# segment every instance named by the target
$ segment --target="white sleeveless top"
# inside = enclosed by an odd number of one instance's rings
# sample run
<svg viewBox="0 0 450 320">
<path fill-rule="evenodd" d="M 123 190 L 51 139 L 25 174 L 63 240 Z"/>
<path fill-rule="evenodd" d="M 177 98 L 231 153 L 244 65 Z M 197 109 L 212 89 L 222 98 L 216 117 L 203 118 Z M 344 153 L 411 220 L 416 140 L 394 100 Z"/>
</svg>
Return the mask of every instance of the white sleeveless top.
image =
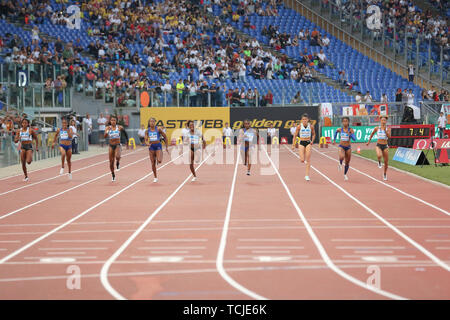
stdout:
<svg viewBox="0 0 450 320">
<path fill-rule="evenodd" d="M 308 124 L 306 128 L 301 123 L 300 126 L 299 137 L 302 139 L 306 139 L 311 138 L 312 133 L 311 131 L 311 127 L 309 123 Z"/>
</svg>

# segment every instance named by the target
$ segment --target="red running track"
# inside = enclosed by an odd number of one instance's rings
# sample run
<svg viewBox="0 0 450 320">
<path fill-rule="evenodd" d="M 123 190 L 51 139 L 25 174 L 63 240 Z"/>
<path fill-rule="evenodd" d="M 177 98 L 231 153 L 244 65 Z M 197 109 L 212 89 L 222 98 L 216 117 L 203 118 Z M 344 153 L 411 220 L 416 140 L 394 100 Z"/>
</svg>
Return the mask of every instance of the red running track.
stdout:
<svg viewBox="0 0 450 320">
<path fill-rule="evenodd" d="M 60 177 L 0 195 L 0 299 L 251 299 L 256 298 L 281 299 L 450 299 L 450 226 L 448 189 L 394 170 L 389 170 L 389 181 L 380 183 L 381 173 L 373 162 L 353 157 L 348 181 L 344 181 L 335 161 L 337 151 L 331 149 L 314 151 L 312 158 L 311 182 L 304 181 L 304 166 L 290 150 L 282 146 L 279 150 L 279 170 L 273 170 L 263 146 L 260 155 L 260 163 L 253 167 L 251 176 L 246 176 L 243 164 L 210 164 L 208 160 L 198 168 L 199 181 L 191 182 L 188 166 L 166 156 L 157 183 L 153 184 L 147 152 L 141 149 L 123 158 L 117 182 L 111 184 L 106 155 L 77 161 L 73 169 L 90 166 L 76 173 L 72 181 Z M 71 265 L 81 272 L 81 288 L 72 290 L 67 287 Z M 22 187 L 21 177 L 12 177 L 1 184 L 0 194 Z M 33 182 L 42 181 L 56 176 L 58 170 L 54 167 L 34 173 Z M 367 279 L 377 274 L 377 286 L 367 286 Z M 260 169 L 272 171 L 262 176 Z"/>
</svg>

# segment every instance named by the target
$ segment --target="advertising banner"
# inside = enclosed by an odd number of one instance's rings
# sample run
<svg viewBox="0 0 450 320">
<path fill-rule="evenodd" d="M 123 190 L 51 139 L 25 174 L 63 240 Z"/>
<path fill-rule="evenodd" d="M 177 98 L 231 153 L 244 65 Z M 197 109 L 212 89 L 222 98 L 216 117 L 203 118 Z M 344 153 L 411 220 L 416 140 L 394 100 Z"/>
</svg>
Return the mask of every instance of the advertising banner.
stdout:
<svg viewBox="0 0 450 320">
<path fill-rule="evenodd" d="M 249 119 L 253 128 L 263 129 L 267 128 L 272 124 L 274 128 L 279 130 L 280 139 L 283 137 L 291 137 L 290 130 L 291 126 L 300 121 L 302 114 L 307 113 L 316 131 L 316 142 L 319 142 L 319 130 L 318 126 L 319 112 L 319 108 L 316 106 L 306 106 L 302 107 L 268 107 L 264 108 L 238 107 L 234 107 L 230 108 L 230 119 L 231 123 L 230 125 L 233 130 L 241 128 L 245 119 Z"/>
<path fill-rule="evenodd" d="M 197 121 L 197 126 L 202 128 L 201 129 L 208 144 L 214 142 L 216 138 L 222 139 L 222 129 L 226 122 L 230 123 L 230 109 L 227 107 L 154 107 L 150 108 L 141 108 L 140 113 L 141 117 L 140 122 L 147 129 L 148 120 L 152 117 L 156 118 L 157 126 L 163 126 L 167 129 L 166 133 L 170 141 L 173 139 L 178 139 L 181 135 L 182 130 L 189 120 Z"/>
<path fill-rule="evenodd" d="M 354 131 L 356 138 L 356 142 L 367 142 L 370 136 L 370 135 L 376 126 L 353 126 L 355 127 L 351 127 Z M 322 127 L 322 134 L 321 136 L 333 138 L 337 128 L 341 128 L 336 126 L 337 127 Z M 336 142 L 340 142 L 340 134 L 338 134 L 336 138 Z M 375 134 L 372 139 L 372 141 L 376 141 L 377 138 L 377 134 Z"/>
</svg>

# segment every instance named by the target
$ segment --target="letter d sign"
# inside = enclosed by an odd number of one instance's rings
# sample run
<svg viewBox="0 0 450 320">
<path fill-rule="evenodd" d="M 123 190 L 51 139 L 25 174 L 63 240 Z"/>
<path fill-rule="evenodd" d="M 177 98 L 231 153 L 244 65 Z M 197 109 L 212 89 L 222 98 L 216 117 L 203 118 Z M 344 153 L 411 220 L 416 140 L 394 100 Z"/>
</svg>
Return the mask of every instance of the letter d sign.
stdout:
<svg viewBox="0 0 450 320">
<path fill-rule="evenodd" d="M 17 74 L 17 86 L 20 87 L 25 87 L 27 84 L 27 75 L 25 71 L 18 71 Z"/>
</svg>

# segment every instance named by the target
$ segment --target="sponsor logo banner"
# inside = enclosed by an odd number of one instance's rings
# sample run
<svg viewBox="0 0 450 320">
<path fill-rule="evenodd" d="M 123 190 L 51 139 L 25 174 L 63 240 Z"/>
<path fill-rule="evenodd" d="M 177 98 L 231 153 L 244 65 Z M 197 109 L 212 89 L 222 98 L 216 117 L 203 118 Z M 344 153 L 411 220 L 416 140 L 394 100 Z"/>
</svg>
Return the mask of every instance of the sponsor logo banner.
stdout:
<svg viewBox="0 0 450 320">
<path fill-rule="evenodd" d="M 234 107 L 230 108 L 230 119 L 231 123 L 230 125 L 232 129 L 237 129 L 241 128 L 245 119 L 247 119 L 251 122 L 251 126 L 256 129 L 266 129 L 272 124 L 274 128 L 279 130 L 280 139 L 283 137 L 291 137 L 290 130 L 292 125 L 300 122 L 302 114 L 307 113 L 316 131 L 316 142 L 318 142 L 319 136 L 318 124 L 319 114 L 319 108 L 316 106 L 306 106 L 304 107 L 268 107 L 264 108 L 238 107 Z"/>
<path fill-rule="evenodd" d="M 354 131 L 356 138 L 356 142 L 367 142 L 370 136 L 370 135 L 376 126 L 354 126 L 356 127 L 351 127 Z M 322 134 L 321 136 L 333 138 L 336 131 L 336 130 L 341 127 L 322 127 Z M 340 134 L 338 134 L 335 141 L 340 142 Z M 376 141 L 377 139 L 377 134 L 375 134 L 372 139 L 372 141 Z"/>
<path fill-rule="evenodd" d="M 421 150 L 433 148 L 436 149 L 450 149 L 450 139 L 434 139 L 431 147 L 431 139 L 417 139 L 414 141 L 414 145 L 413 149 L 421 149 Z"/>
<path fill-rule="evenodd" d="M 165 126 L 167 135 L 170 140 L 179 138 L 182 134 L 182 130 L 189 120 L 197 121 L 196 124 L 202 131 L 206 141 L 210 143 L 214 142 L 216 138 L 222 139 L 222 129 L 225 125 L 226 122 L 230 123 L 230 112 L 228 107 L 192 107 L 187 108 L 183 107 L 154 107 L 150 108 L 141 108 L 140 113 L 141 118 L 140 120 L 142 125 L 147 129 L 148 120 L 153 116 L 157 122 L 157 126 Z"/>
<path fill-rule="evenodd" d="M 426 162 L 422 164 L 429 164 L 427 160 L 423 158 L 425 158 L 425 156 L 421 150 L 416 150 L 408 148 L 398 147 L 395 154 L 393 160 L 397 161 L 411 165 L 415 165 L 420 164 L 425 161 Z"/>
</svg>

